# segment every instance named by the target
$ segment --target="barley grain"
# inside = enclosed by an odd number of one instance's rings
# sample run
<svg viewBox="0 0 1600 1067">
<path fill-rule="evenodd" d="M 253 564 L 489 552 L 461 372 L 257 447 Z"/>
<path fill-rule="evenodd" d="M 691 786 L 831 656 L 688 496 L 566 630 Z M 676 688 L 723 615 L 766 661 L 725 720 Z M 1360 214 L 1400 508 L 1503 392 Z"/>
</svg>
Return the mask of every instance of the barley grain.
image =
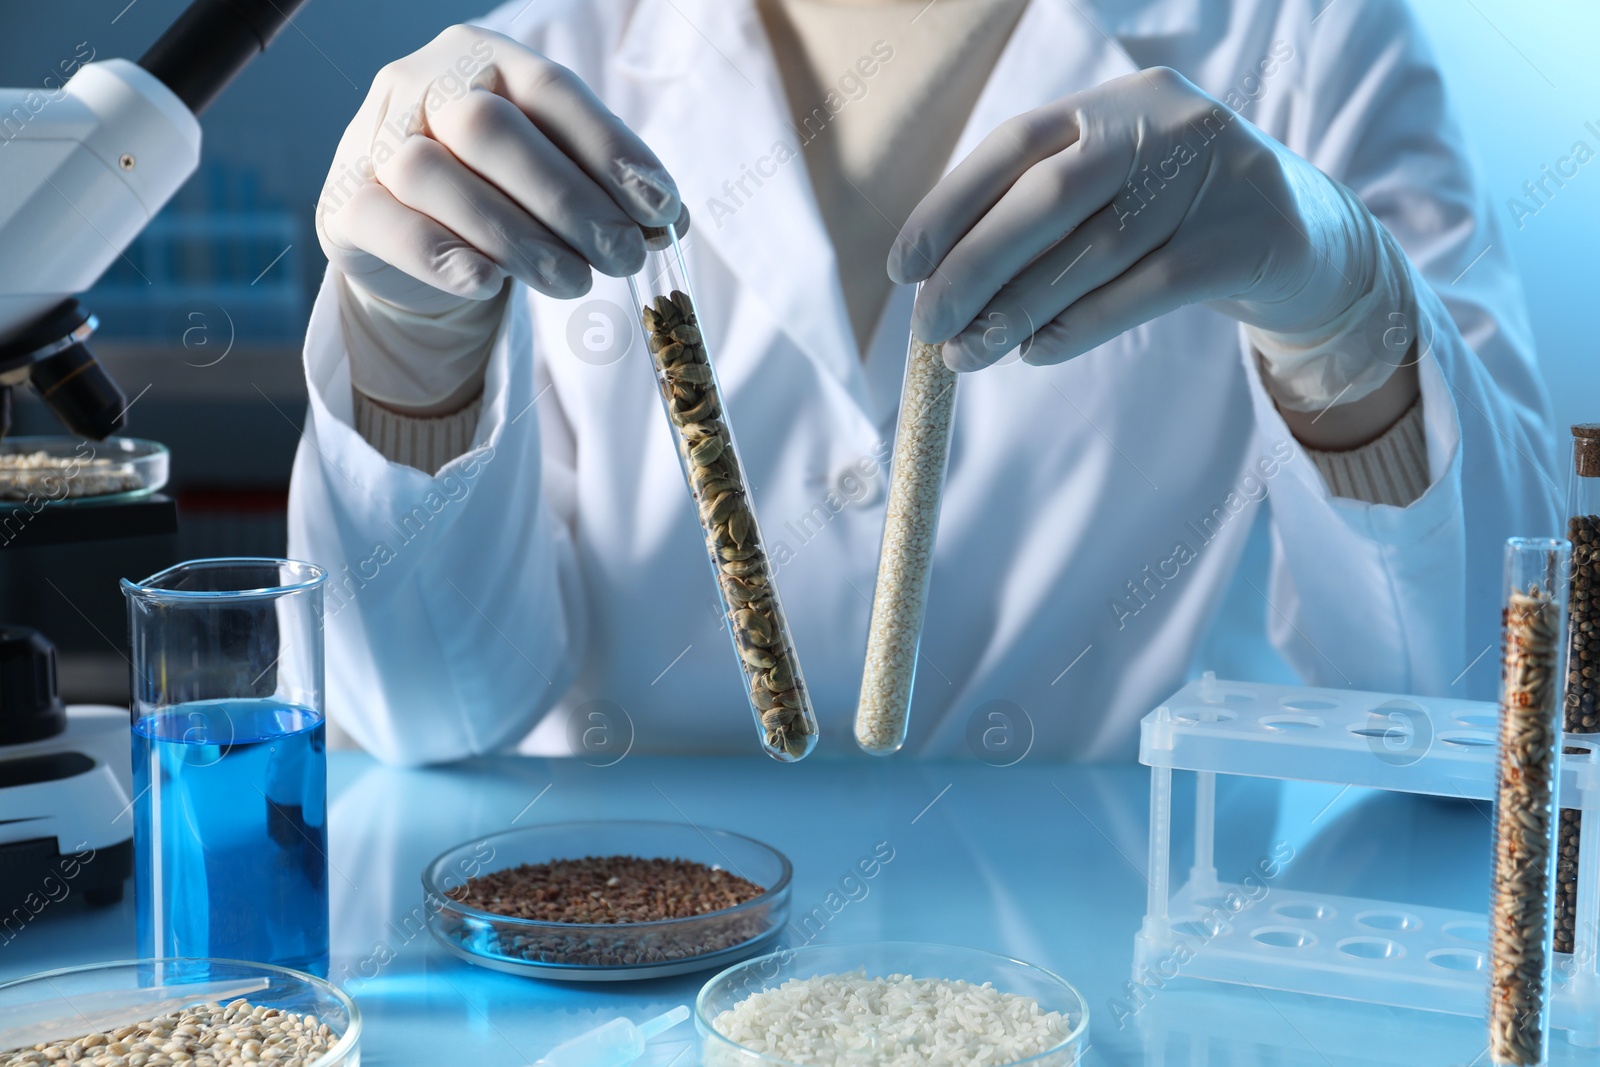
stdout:
<svg viewBox="0 0 1600 1067">
<path fill-rule="evenodd" d="M 324 1056 L 339 1041 L 328 1025 L 312 1015 L 291 1015 L 239 999 L 227 1005 L 208 1003 L 117 1028 L 111 1035 L 99 1032 L 0 1052 L 0 1067 L 22 1067 L 51 1062 L 87 1063 L 100 1067 L 153 1067 L 174 1063 L 225 1064 L 270 1061 L 278 1067 L 308 1067 Z"/>
</svg>

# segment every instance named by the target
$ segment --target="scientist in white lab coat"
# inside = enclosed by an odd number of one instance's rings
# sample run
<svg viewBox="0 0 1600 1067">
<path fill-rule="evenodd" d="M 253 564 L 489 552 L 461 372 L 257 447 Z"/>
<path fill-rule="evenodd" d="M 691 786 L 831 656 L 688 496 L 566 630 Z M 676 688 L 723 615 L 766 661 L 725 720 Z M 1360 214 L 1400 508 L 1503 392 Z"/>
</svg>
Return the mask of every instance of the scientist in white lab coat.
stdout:
<svg viewBox="0 0 1600 1067">
<path fill-rule="evenodd" d="M 849 750 L 908 331 L 945 345 L 946 362 L 963 371 L 908 751 L 964 756 L 973 715 L 988 706 L 1026 713 L 1036 757 L 1131 758 L 1140 717 L 1180 683 L 1236 569 L 1255 511 L 1269 510 L 1275 566 L 1260 605 L 1272 636 L 1309 683 L 1456 695 L 1492 669 L 1451 685 L 1495 636 L 1503 539 L 1554 530 L 1553 452 L 1518 281 L 1426 43 L 1401 0 L 784 0 L 514 0 L 477 27 L 457 27 L 383 70 L 341 143 L 317 210 L 329 265 L 305 345 L 311 411 L 290 494 L 291 554 L 328 566 L 328 704 L 334 719 L 383 760 L 415 764 L 501 749 L 568 752 L 572 722 L 626 731 L 634 752 L 755 752 L 757 743 L 624 279 L 644 261 L 639 225 L 666 225 L 688 207 L 687 263 L 827 749 Z"/>
</svg>

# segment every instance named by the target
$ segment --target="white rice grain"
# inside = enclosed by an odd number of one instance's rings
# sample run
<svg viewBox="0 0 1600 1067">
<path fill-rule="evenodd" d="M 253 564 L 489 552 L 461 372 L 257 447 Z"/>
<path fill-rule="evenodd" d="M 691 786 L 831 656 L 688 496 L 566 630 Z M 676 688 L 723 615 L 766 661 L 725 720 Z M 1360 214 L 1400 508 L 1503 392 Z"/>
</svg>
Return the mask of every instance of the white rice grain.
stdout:
<svg viewBox="0 0 1600 1067">
<path fill-rule="evenodd" d="M 753 994 L 717 1016 L 713 1024 L 718 1033 L 745 1048 L 790 1063 L 819 1067 L 871 1064 L 877 1067 L 998 1067 L 1047 1052 L 1061 1044 L 1073 1030 L 1074 1021 L 1061 1013 L 1044 1011 L 1035 999 L 959 980 L 919 979 L 903 974 L 869 978 L 861 971 L 790 980 L 777 987 Z M 710 1044 L 706 1063 L 748 1063 L 726 1047 Z M 1072 1064 L 1075 1052 L 1067 1050 L 1040 1065 Z"/>
</svg>

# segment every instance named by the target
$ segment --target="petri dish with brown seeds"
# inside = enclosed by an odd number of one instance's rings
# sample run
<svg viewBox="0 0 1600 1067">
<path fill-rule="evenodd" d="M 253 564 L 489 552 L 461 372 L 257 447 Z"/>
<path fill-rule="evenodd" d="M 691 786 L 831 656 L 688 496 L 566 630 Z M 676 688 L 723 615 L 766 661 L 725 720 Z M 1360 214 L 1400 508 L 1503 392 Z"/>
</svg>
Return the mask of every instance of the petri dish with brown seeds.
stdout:
<svg viewBox="0 0 1600 1067">
<path fill-rule="evenodd" d="M 770 949 L 788 920 L 792 867 L 783 853 L 742 834 L 686 824 L 644 821 L 579 821 L 535 826 L 476 837 L 442 853 L 422 872 L 428 928 L 447 950 L 471 963 L 511 973 L 573 981 L 621 981 L 670 976 L 723 966 Z"/>
</svg>

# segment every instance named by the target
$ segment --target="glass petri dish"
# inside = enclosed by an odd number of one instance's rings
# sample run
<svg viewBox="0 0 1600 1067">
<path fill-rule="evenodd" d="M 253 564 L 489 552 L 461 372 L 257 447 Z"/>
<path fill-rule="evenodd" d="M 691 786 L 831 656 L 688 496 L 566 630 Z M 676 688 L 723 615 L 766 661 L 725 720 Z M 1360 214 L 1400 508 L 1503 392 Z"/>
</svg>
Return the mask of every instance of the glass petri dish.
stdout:
<svg viewBox="0 0 1600 1067">
<path fill-rule="evenodd" d="M 1073 1067 L 1087 1046 L 1089 1007 L 1080 993 L 1062 978 L 1043 968 L 997 954 L 962 947 L 912 942 L 879 942 L 812 946 L 776 952 L 733 965 L 708 981 L 696 999 L 695 1021 L 702 1040 L 703 1067 L 809 1067 L 881 1063 L 875 1049 L 857 1047 L 835 1059 L 800 1063 L 740 1045 L 716 1030 L 716 1018 L 750 996 L 778 987 L 789 981 L 855 972 L 871 977 L 903 975 L 991 984 L 997 991 L 1034 998 L 1042 1010 L 1062 1013 L 1069 1021 L 1069 1030 L 1057 1045 L 1033 1056 L 995 1067 Z"/>
<path fill-rule="evenodd" d="M 114 437 L 97 442 L 62 436 L 17 436 L 0 440 L 0 509 L 95 505 L 126 502 L 147 496 L 166 486 L 170 472 L 170 453 L 164 445 L 150 440 Z"/>
<path fill-rule="evenodd" d="M 722 967 L 768 949 L 787 923 L 793 867 L 782 853 L 758 841 L 732 832 L 678 823 L 642 821 L 582 821 L 542 825 L 496 833 L 457 845 L 430 862 L 422 874 L 429 929 L 446 949 L 470 963 L 511 973 L 559 980 L 597 982 L 658 978 Z M 684 859 L 731 872 L 765 888 L 763 894 L 734 907 L 689 917 L 650 922 L 581 924 L 531 920 L 481 911 L 452 898 L 470 878 L 526 864 L 594 856 Z"/>
<path fill-rule="evenodd" d="M 115 1029 L 202 1002 L 228 1003 L 241 996 L 253 1005 L 275 1008 L 287 1014 L 314 1016 L 337 1037 L 335 1045 L 307 1067 L 329 1067 L 359 1063 L 360 1013 L 352 1000 L 335 986 L 310 974 L 269 965 L 223 959 L 183 958 L 110 962 L 48 971 L 0 984 L 0 1061 L 9 1051 Z"/>
</svg>

